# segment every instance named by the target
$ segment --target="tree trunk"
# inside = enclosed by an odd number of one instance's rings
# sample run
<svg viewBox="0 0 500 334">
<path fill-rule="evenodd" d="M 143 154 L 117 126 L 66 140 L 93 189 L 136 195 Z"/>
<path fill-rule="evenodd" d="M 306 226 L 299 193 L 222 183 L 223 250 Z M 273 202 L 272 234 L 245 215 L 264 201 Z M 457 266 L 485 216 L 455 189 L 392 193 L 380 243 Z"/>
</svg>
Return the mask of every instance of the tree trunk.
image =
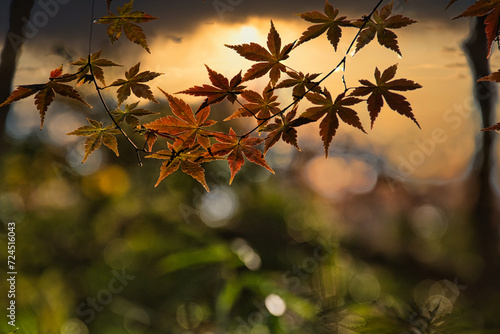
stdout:
<svg viewBox="0 0 500 334">
<path fill-rule="evenodd" d="M 498 283 L 496 277 L 499 273 L 500 265 L 499 244 L 500 240 L 498 223 L 496 219 L 495 208 L 496 197 L 492 185 L 492 169 L 494 162 L 493 152 L 495 132 L 481 132 L 471 175 L 471 184 L 473 188 L 473 198 L 477 199 L 473 209 L 473 228 L 478 249 L 485 262 L 485 267 L 481 282 L 486 283 L 494 283 L 496 287 Z M 485 34 L 484 17 L 474 19 L 471 28 L 470 35 L 464 43 L 463 47 L 469 61 L 474 81 L 474 94 L 481 113 L 481 124 L 483 128 L 492 125 L 497 98 L 496 89 L 496 84 L 491 82 L 477 82 L 477 79 L 491 74 L 487 53 L 487 42 Z"/>
<path fill-rule="evenodd" d="M 1 54 L 0 67 L 0 103 L 4 101 L 10 94 L 12 89 L 12 84 L 16 69 L 17 61 L 21 51 L 22 46 L 26 41 L 23 31 L 26 23 L 29 18 L 34 4 L 34 0 L 12 0 L 10 10 L 9 30 L 5 38 L 4 47 Z M 4 152 L 6 147 L 5 136 L 5 124 L 9 106 L 0 108 L 0 157 Z"/>
</svg>

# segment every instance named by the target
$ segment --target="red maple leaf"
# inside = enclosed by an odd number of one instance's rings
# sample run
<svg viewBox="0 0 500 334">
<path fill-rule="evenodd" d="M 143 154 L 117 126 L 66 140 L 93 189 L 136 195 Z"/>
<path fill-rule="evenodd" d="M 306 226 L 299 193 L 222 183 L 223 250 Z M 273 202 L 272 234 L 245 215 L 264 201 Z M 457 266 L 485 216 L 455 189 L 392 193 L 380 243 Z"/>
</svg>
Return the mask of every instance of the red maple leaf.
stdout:
<svg viewBox="0 0 500 334">
<path fill-rule="evenodd" d="M 302 72 L 298 72 L 287 71 L 286 73 L 292 78 L 286 79 L 277 84 L 275 88 L 277 89 L 293 87 L 292 95 L 296 98 L 301 98 L 306 94 L 306 90 L 310 90 L 317 93 L 321 93 L 321 87 L 313 81 L 321 74 L 305 74 L 305 76 Z"/>
<path fill-rule="evenodd" d="M 493 43 L 497 37 L 499 33 L 500 25 L 500 0 L 479 0 L 469 7 L 461 14 L 452 19 L 464 17 L 477 17 L 486 16 L 484 23 L 485 23 L 485 31 L 487 39 L 488 57 L 490 56 L 491 52 L 491 47 Z M 447 6 L 449 6 L 455 1 L 453 1 Z"/>
<path fill-rule="evenodd" d="M 274 123 L 268 125 L 261 129 L 262 132 L 270 132 L 265 140 L 265 144 L 264 155 L 268 152 L 267 151 L 281 139 L 287 143 L 292 145 L 296 147 L 300 151 L 297 141 L 297 131 L 292 125 L 292 121 L 296 115 L 297 111 L 295 107 L 293 110 L 289 112 L 286 116 L 280 118 L 276 118 Z"/>
<path fill-rule="evenodd" d="M 352 26 L 350 20 L 346 20 L 346 16 L 342 16 L 338 17 L 339 10 L 334 8 L 327 0 L 325 0 L 325 14 L 318 11 L 307 12 L 300 14 L 296 14 L 305 20 L 312 23 L 318 23 L 315 25 L 311 26 L 303 33 L 296 46 L 320 36 L 327 31 L 327 38 L 335 49 L 336 50 L 342 34 L 341 27 L 345 27 Z"/>
<path fill-rule="evenodd" d="M 246 90 L 240 95 L 250 103 L 245 104 L 229 117 L 225 119 L 225 121 L 240 117 L 255 117 L 261 126 L 267 122 L 272 114 L 274 115 L 282 111 L 278 107 L 280 103 L 276 101 L 278 97 L 274 95 L 274 91 L 269 84 L 264 89 L 262 95 L 252 90 Z"/>
<path fill-rule="evenodd" d="M 237 96 L 247 87 L 239 85 L 242 81 L 241 71 L 229 81 L 227 78 L 211 69 L 206 65 L 205 65 L 209 74 L 209 78 L 213 86 L 209 85 L 195 86 L 186 90 L 175 93 L 177 94 L 181 93 L 196 96 L 206 96 L 207 98 L 199 108 L 200 110 L 210 105 L 222 102 L 226 98 L 232 103 L 236 102 Z"/>
<path fill-rule="evenodd" d="M 381 74 L 378 68 L 375 69 L 375 75 L 376 83 L 374 84 L 367 80 L 361 80 L 359 81 L 363 86 L 357 88 L 350 94 L 354 96 L 363 96 L 370 95 L 367 100 L 368 105 L 368 109 L 370 113 L 372 127 L 384 104 L 383 100 L 385 100 L 390 108 L 407 117 L 413 120 L 420 129 L 420 126 L 414 116 L 410 104 L 405 97 L 399 94 L 391 92 L 391 90 L 400 91 L 407 91 L 422 88 L 422 86 L 410 80 L 402 79 L 390 80 L 394 78 L 397 70 L 397 63 L 387 69 Z"/>
<path fill-rule="evenodd" d="M 211 152 L 214 157 L 223 157 L 227 156 L 227 160 L 231 171 L 231 176 L 229 184 L 231 184 L 237 172 L 240 170 L 244 163 L 244 156 L 250 161 L 265 168 L 271 172 L 274 173 L 265 160 L 263 153 L 255 147 L 265 140 L 261 138 L 251 137 L 246 137 L 242 138 L 237 136 L 231 127 L 229 134 L 219 134 L 215 135 L 215 139 L 219 142 L 211 145 Z"/>
<path fill-rule="evenodd" d="M 269 51 L 260 45 L 255 43 L 239 45 L 224 45 L 227 47 L 233 49 L 246 59 L 253 61 L 257 61 L 258 63 L 252 66 L 246 73 L 243 78 L 244 81 L 252 80 L 263 76 L 270 72 L 270 78 L 273 85 L 275 85 L 279 79 L 282 72 L 286 72 L 286 67 L 280 62 L 289 58 L 289 53 L 293 48 L 295 43 L 291 43 L 281 48 L 281 38 L 274 26 L 273 22 L 271 20 L 271 27 L 268 35 L 267 44 Z"/>
<path fill-rule="evenodd" d="M 119 107 L 130 95 L 132 91 L 137 97 L 148 99 L 153 102 L 158 103 L 148 85 L 142 83 L 151 80 L 163 74 L 154 72 L 146 71 L 139 73 L 140 66 L 140 62 L 134 66 L 129 69 L 125 74 L 125 79 L 119 79 L 115 81 L 110 85 L 108 87 L 116 86 L 119 87 L 117 91 L 117 97 Z"/>
<path fill-rule="evenodd" d="M 55 98 L 56 94 L 74 99 L 90 107 L 91 107 L 88 103 L 84 101 L 77 90 L 70 86 L 62 83 L 63 82 L 69 82 L 74 80 L 78 77 L 73 74 L 67 74 L 63 75 L 62 64 L 61 66 L 50 72 L 50 81 L 44 84 L 22 85 L 18 86 L 4 102 L 0 104 L 0 108 L 11 103 L 25 98 L 35 94 L 35 104 L 39 112 L 41 120 L 41 128 L 43 127 L 45 115 L 48 108 Z"/>
<path fill-rule="evenodd" d="M 214 133 L 203 128 L 209 127 L 217 123 L 216 121 L 207 119 L 210 113 L 210 107 L 203 108 L 195 117 L 190 106 L 182 100 L 175 97 L 159 89 L 164 93 L 175 116 L 168 116 L 160 118 L 150 123 L 144 125 L 145 128 L 158 134 L 170 136 L 176 138 L 179 142 L 176 146 L 183 147 L 192 147 L 197 141 L 203 148 L 208 149 L 211 145 L 209 137 Z"/>
<path fill-rule="evenodd" d="M 339 126 L 339 122 L 338 117 L 346 123 L 361 130 L 366 133 L 356 112 L 352 109 L 348 107 L 359 103 L 363 100 L 352 97 L 346 97 L 344 93 L 338 95 L 334 102 L 329 91 L 325 88 L 323 94 L 313 93 L 306 94 L 307 99 L 314 104 L 319 106 L 310 108 L 300 115 L 300 116 L 296 123 L 299 124 L 304 124 L 311 121 L 316 121 L 324 117 L 320 124 L 320 134 L 323 140 L 325 152 L 325 156 L 328 157 L 328 151 L 330 144 L 334 137 Z"/>
<path fill-rule="evenodd" d="M 385 6 L 379 11 L 375 10 L 370 20 L 366 23 L 357 40 L 356 48 L 355 52 L 357 52 L 373 40 L 377 36 L 379 44 L 394 51 L 402 56 L 397 40 L 397 36 L 391 29 L 395 29 L 404 27 L 417 22 L 407 17 L 400 15 L 391 16 L 393 5 L 393 1 Z M 352 23 L 355 25 L 360 28 L 361 28 L 366 20 L 359 20 Z"/>
</svg>

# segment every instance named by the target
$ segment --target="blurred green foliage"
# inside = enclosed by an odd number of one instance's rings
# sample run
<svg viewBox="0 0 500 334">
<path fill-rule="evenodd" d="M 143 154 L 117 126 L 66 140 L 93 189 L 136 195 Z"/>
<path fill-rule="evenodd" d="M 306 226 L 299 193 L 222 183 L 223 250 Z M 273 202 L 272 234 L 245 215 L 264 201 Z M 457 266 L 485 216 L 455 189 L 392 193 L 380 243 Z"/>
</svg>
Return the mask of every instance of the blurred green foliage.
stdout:
<svg viewBox="0 0 500 334">
<path fill-rule="evenodd" d="M 189 177 L 178 173 L 158 188 L 153 187 L 158 166 L 151 162 L 138 168 L 133 155 L 122 157 L 103 156 L 102 165 L 89 175 L 81 175 L 65 160 L 66 150 L 41 143 L 34 137 L 14 144 L 12 150 L 2 158 L 1 201 L 3 227 L 10 221 L 16 221 L 17 319 L 18 333 L 365 333 L 488 333 L 473 328 L 486 328 L 488 319 L 472 307 L 474 300 L 467 292 L 472 289 L 447 267 L 448 258 L 445 254 L 428 263 L 412 259 L 421 266 L 413 268 L 404 262 L 408 255 L 405 247 L 397 248 L 383 256 L 373 245 L 370 234 L 357 229 L 349 217 L 350 209 L 359 212 L 375 204 L 383 207 L 380 189 L 387 187 L 381 177 L 378 187 L 370 195 L 360 195 L 340 205 L 319 197 L 290 169 L 279 172 L 286 177 L 265 175 L 259 167 L 247 166 L 231 187 L 227 186 L 229 172 L 226 166 L 215 166 L 207 170 L 207 180 L 213 192 L 207 193 Z M 402 207 L 395 205 L 390 211 L 379 210 L 378 216 L 364 223 L 379 224 L 379 230 L 392 226 L 394 240 L 400 245 L 413 242 L 417 233 L 413 232 Z M 469 245 L 458 237 L 465 229 L 458 220 L 453 229 L 448 229 L 437 242 L 441 255 Z M 13 329 L 2 320 L 0 328 L 7 333 Z M 394 195 L 398 197 L 401 185 L 392 184 Z M 7 305 L 6 294 L 1 293 L 0 304 Z M 1 252 L 2 263 L 6 263 L 6 250 Z M 436 278 L 436 272 L 449 275 Z"/>
</svg>

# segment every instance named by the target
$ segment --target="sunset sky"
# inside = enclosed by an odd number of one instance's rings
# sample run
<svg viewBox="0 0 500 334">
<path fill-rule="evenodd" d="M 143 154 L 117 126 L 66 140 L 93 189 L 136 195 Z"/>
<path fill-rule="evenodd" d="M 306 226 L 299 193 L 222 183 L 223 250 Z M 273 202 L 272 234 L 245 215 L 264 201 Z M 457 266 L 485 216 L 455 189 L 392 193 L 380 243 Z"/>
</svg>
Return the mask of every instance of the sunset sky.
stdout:
<svg viewBox="0 0 500 334">
<path fill-rule="evenodd" d="M 398 36 L 403 58 L 374 41 L 347 61 L 346 79 L 348 87 L 355 87 L 360 79 L 373 80 L 375 66 L 382 70 L 399 63 L 396 78 L 406 78 L 421 84 L 424 88 L 405 94 L 412 105 L 416 117 L 423 129 L 418 129 L 412 121 L 385 107 L 372 130 L 366 108 L 360 106 L 356 108 L 368 135 L 342 123 L 332 146 L 355 143 L 364 149 L 388 158 L 394 171 L 404 178 L 439 180 L 458 177 L 465 171 L 474 148 L 474 135 L 479 132 L 478 119 L 471 93 L 472 82 L 466 58 L 461 49 L 461 44 L 468 33 L 469 19 L 450 20 L 466 8 L 467 2 L 458 2 L 451 9 L 443 11 L 448 1 L 414 1 L 394 1 L 394 12 L 420 21 L 406 28 L 394 30 Z M 142 25 L 148 37 L 151 55 L 123 38 L 111 48 L 105 34 L 105 26 L 94 25 L 93 52 L 104 48 L 103 55 L 129 68 L 140 61 L 141 69 L 166 73 L 154 83 L 171 94 L 196 85 L 209 83 L 204 64 L 230 78 L 241 70 L 245 71 L 253 64 L 223 45 L 253 42 L 265 44 L 271 18 L 284 43 L 292 42 L 300 37 L 309 24 L 293 14 L 311 10 L 323 11 L 324 1 L 228 1 L 199 0 L 160 2 L 135 0 L 134 8 L 159 16 L 161 20 Z M 90 1 L 74 1 L 62 5 L 58 4 L 49 20 L 38 28 L 23 50 L 15 83 L 29 84 L 43 82 L 50 70 L 86 54 L 89 34 Z M 295 49 L 286 64 L 292 68 L 311 73 L 327 73 L 339 63 L 356 32 L 354 28 L 345 28 L 338 52 L 334 52 L 324 36 Z M 32 129 L 39 129 L 39 121 L 31 100 L 13 105 L 18 121 L 9 124 Z M 376 1 L 331 1 L 333 6 L 340 9 L 340 14 L 353 19 L 369 13 Z M 84 117 L 69 116 L 66 121 L 53 123 L 64 129 L 51 130 L 51 121 L 57 117 L 48 112 L 46 128 L 49 133 L 67 133 L 85 122 Z M 317 134 L 317 123 L 304 130 L 303 137 L 308 146 L 311 142 L 321 151 L 320 139 Z M 325 81 L 333 95 L 340 93 L 343 87 L 340 72 Z M 7 28 L 8 4 L 2 1 L 0 12 L 3 17 L 0 36 L 4 36 Z M 96 1 L 94 19 L 105 13 L 105 1 Z M 257 80 L 248 84 L 253 90 L 262 91 L 266 80 Z M 494 51 L 491 60 L 493 70 L 500 62 L 499 53 Z M 37 4 L 32 16 L 43 17 L 44 8 Z M 178 95 L 190 103 L 197 104 L 201 99 Z M 124 69 L 108 72 L 121 76 Z M 284 96 L 281 102 L 287 105 L 290 101 Z M 115 0 L 112 5 L 123 5 L 122 1 Z M 155 91 L 156 96 L 161 97 L 161 92 Z"/>
</svg>

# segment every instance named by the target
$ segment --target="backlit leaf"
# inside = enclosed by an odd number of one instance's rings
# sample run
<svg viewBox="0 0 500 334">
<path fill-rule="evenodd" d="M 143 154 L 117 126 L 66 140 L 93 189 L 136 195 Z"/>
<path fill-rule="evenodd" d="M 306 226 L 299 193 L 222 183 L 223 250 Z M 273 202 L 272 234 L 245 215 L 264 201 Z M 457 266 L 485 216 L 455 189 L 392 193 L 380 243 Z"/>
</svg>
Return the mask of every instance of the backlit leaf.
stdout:
<svg viewBox="0 0 500 334">
<path fill-rule="evenodd" d="M 260 45 L 252 42 L 252 43 L 240 45 L 226 45 L 226 47 L 233 49 L 246 59 L 253 61 L 257 61 L 258 63 L 252 66 L 246 73 L 243 78 L 244 81 L 252 80 L 263 76 L 270 72 L 270 79 L 273 85 L 275 85 L 279 79 L 282 72 L 286 72 L 286 67 L 280 62 L 289 58 L 289 54 L 295 43 L 291 43 L 281 48 L 281 39 L 271 20 L 271 28 L 268 37 L 267 44 L 269 51 Z"/>
<path fill-rule="evenodd" d="M 229 134 L 220 134 L 215 136 L 218 143 L 213 144 L 211 148 L 212 155 L 216 157 L 226 157 L 231 173 L 230 184 L 231 184 L 237 172 L 240 170 L 244 163 L 244 156 L 250 161 L 265 168 L 271 172 L 274 173 L 265 160 L 263 153 L 255 147 L 265 140 L 261 138 L 251 137 L 239 138 L 231 127 Z"/>
<path fill-rule="evenodd" d="M 317 121 L 323 117 L 324 117 L 320 124 L 320 134 L 323 140 L 325 152 L 325 156 L 327 157 L 330 144 L 334 137 L 339 126 L 338 116 L 344 122 L 352 126 L 357 128 L 366 133 L 356 112 L 352 109 L 348 107 L 359 103 L 363 100 L 352 97 L 346 97 L 345 93 L 339 94 L 334 102 L 329 92 L 325 87 L 324 94 L 310 93 L 306 95 L 307 99 L 312 103 L 317 106 L 307 109 L 304 113 L 300 115 L 299 119 L 303 119 L 313 121 Z"/>
<path fill-rule="evenodd" d="M 35 104 L 39 112 L 41 120 L 41 129 L 43 126 L 46 112 L 49 106 L 53 101 L 56 95 L 56 94 L 74 99 L 90 107 L 91 107 L 88 103 L 84 101 L 77 90 L 70 86 L 60 82 L 67 82 L 75 80 L 78 76 L 71 74 L 63 75 L 62 66 L 61 66 L 50 72 L 50 80 L 44 84 L 24 85 L 18 86 L 4 102 L 0 104 L 0 108 L 11 103 L 28 97 L 34 94 Z"/>
<path fill-rule="evenodd" d="M 339 10 L 334 8 L 327 0 L 325 0 L 325 14 L 318 11 L 307 12 L 300 14 L 296 14 L 300 17 L 309 22 L 318 24 L 311 26 L 303 33 L 296 46 L 320 36 L 326 32 L 329 41 L 336 50 L 342 34 L 341 27 L 352 26 L 350 20 L 346 20 L 346 16 L 338 16 Z"/>
<path fill-rule="evenodd" d="M 286 117 L 280 118 L 276 118 L 274 123 L 268 125 L 261 129 L 262 132 L 270 132 L 265 140 L 265 144 L 264 155 L 268 152 L 267 151 L 281 139 L 287 143 L 292 145 L 296 147 L 300 151 L 297 141 L 297 130 L 291 126 L 291 122 L 296 115 L 296 107 L 285 116 Z"/>
<path fill-rule="evenodd" d="M 140 122 L 138 117 L 156 114 L 152 112 L 145 109 L 137 108 L 139 102 L 136 102 L 130 105 L 126 104 L 126 105 L 124 110 L 118 108 L 110 112 L 114 117 L 115 121 L 120 125 L 124 120 L 128 124 L 135 128 L 139 126 Z"/>
<path fill-rule="evenodd" d="M 205 65 L 209 74 L 209 78 L 213 86 L 209 85 L 195 86 L 184 91 L 178 92 L 195 96 L 206 96 L 207 98 L 199 108 L 198 111 L 210 105 L 221 102 L 227 98 L 232 103 L 236 102 L 237 96 L 247 87 L 239 85 L 242 81 L 241 71 L 230 81 L 222 75 L 211 69 L 206 65 Z"/>
<path fill-rule="evenodd" d="M 108 0 L 108 13 L 110 14 L 101 18 L 96 22 L 103 24 L 109 24 L 107 31 L 107 33 L 112 43 L 118 40 L 122 36 L 122 31 L 129 40 L 141 46 L 149 53 L 150 52 L 144 32 L 140 26 L 136 25 L 136 23 L 142 23 L 157 19 L 157 18 L 140 11 L 132 11 L 133 4 L 133 0 L 125 4 L 121 7 L 118 7 L 118 14 L 116 15 L 109 11 L 110 0 Z"/>
<path fill-rule="evenodd" d="M 374 123 L 380 112 L 384 104 L 384 98 L 390 108 L 407 117 L 413 120 L 420 129 L 420 126 L 415 118 L 409 103 L 404 96 L 391 92 L 391 90 L 400 91 L 407 91 L 422 88 L 422 86 L 412 81 L 405 79 L 390 80 L 394 78 L 397 70 L 397 64 L 388 68 L 381 74 L 377 67 L 375 71 L 375 84 L 367 80 L 360 80 L 360 82 L 363 86 L 357 88 L 350 94 L 353 96 L 363 96 L 370 95 L 367 100 L 368 105 L 368 109 L 370 113 L 371 123 L 372 129 Z"/>
<path fill-rule="evenodd" d="M 148 85 L 142 84 L 142 82 L 146 82 L 151 80 L 163 74 L 154 72 L 146 71 L 139 73 L 140 63 L 138 63 L 125 73 L 125 79 L 119 79 L 112 83 L 109 87 L 115 86 L 119 87 L 117 91 L 118 105 L 121 105 L 130 95 L 132 91 L 137 97 L 148 99 L 153 102 L 158 103 Z"/>
<path fill-rule="evenodd" d="M 90 56 L 90 64 L 88 58 L 81 58 L 77 61 L 74 62 L 70 65 L 80 66 L 78 70 L 77 82 L 84 83 L 89 81 L 88 74 L 90 71 L 90 67 L 92 67 L 92 72 L 97 80 L 101 81 L 104 86 L 105 84 L 104 72 L 102 67 L 121 66 L 107 59 L 100 58 L 102 50 L 95 53 Z"/>
<path fill-rule="evenodd" d="M 478 0 L 464 11 L 463 13 L 459 15 L 454 18 L 455 19 L 463 17 L 477 17 L 486 16 L 484 23 L 485 23 L 485 31 L 487 39 L 488 57 L 490 56 L 491 52 L 491 48 L 493 43 L 497 38 L 499 34 L 500 24 L 500 0 Z M 452 2 L 448 5 L 450 5 L 454 2 Z"/>
<path fill-rule="evenodd" d="M 380 11 L 376 10 L 370 20 L 365 25 L 358 37 L 355 51 L 357 52 L 373 40 L 377 36 L 379 44 L 394 51 L 402 56 L 397 40 L 397 36 L 391 29 L 395 29 L 404 27 L 417 22 L 416 21 L 402 15 L 391 15 L 393 7 L 393 1 L 382 8 Z M 360 28 L 363 26 L 364 20 L 360 20 L 353 22 L 354 25 Z"/>
<path fill-rule="evenodd" d="M 87 119 L 90 125 L 91 126 L 83 126 L 72 132 L 68 133 L 68 135 L 74 135 L 88 137 L 84 143 L 85 153 L 82 163 L 86 161 L 89 156 L 103 144 L 113 151 L 119 157 L 117 138 L 113 135 L 121 133 L 112 125 L 105 127 L 104 128 L 102 123 L 98 121 L 90 119 Z"/>
<path fill-rule="evenodd" d="M 213 133 L 203 128 L 209 127 L 217 123 L 216 121 L 207 119 L 210 113 L 210 107 L 203 108 L 195 117 L 190 106 L 182 100 L 175 97 L 167 93 L 160 89 L 166 97 L 175 116 L 168 116 L 160 118 L 150 123 L 144 125 L 145 128 L 156 133 L 171 136 L 183 143 L 177 145 L 181 147 L 192 147 L 196 142 L 207 150 L 211 144 L 209 138 Z"/>
</svg>

